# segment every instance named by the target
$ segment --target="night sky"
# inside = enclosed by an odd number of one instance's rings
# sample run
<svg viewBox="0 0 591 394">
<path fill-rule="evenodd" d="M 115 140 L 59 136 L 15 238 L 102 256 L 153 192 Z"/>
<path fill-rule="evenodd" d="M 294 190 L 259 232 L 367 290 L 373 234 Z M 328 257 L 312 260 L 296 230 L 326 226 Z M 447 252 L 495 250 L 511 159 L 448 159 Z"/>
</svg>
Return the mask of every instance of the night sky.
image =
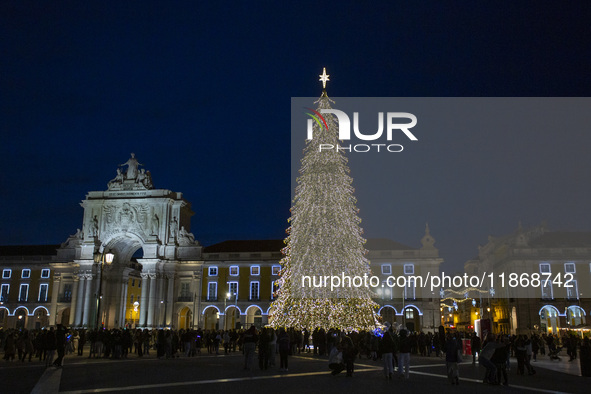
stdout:
<svg viewBox="0 0 591 394">
<path fill-rule="evenodd" d="M 88 191 L 103 190 L 132 152 L 150 170 L 156 187 L 183 192 L 195 211 L 191 230 L 204 246 L 229 239 L 284 239 L 290 205 L 290 98 L 321 95 L 318 77 L 324 66 L 331 75 L 327 93 L 334 97 L 587 97 L 591 91 L 591 4 L 582 1 L 458 2 L 425 1 L 419 6 L 401 2 L 255 2 L 145 1 L 117 2 L 54 2 L 0 1 L 0 168 L 0 245 L 61 243 L 83 225 L 80 203 Z M 501 235 L 513 231 L 521 219 L 527 227 L 546 219 L 552 230 L 591 230 L 588 202 L 591 198 L 591 137 L 583 133 L 579 139 L 557 146 L 575 170 L 555 188 L 558 197 L 551 197 L 552 204 L 566 209 L 547 209 L 519 214 L 495 212 L 494 193 L 480 195 L 479 207 L 466 215 L 456 215 L 466 207 L 465 199 L 447 198 L 429 205 L 429 214 L 401 209 L 393 239 L 417 248 L 426 220 L 447 264 L 457 266 L 477 254 L 477 246 L 486 242 L 488 234 Z M 504 188 L 508 168 L 489 165 L 487 173 L 458 188 Z M 540 175 L 536 166 L 520 165 L 519 178 L 533 182 L 553 182 Z M 434 158 L 430 165 L 441 172 L 452 171 L 466 162 Z M 401 196 L 412 202 L 415 186 L 424 196 L 424 184 L 418 176 L 415 185 L 407 183 Z M 476 145 L 501 145 L 493 133 L 470 142 Z M 553 144 L 563 133 L 558 127 L 555 136 L 540 136 L 544 144 Z M 462 157 L 464 147 L 450 144 L 447 149 Z M 506 198 L 532 197 L 506 190 Z M 366 229 L 366 236 L 388 236 Z M 560 168 L 562 161 L 550 158 Z"/>
</svg>

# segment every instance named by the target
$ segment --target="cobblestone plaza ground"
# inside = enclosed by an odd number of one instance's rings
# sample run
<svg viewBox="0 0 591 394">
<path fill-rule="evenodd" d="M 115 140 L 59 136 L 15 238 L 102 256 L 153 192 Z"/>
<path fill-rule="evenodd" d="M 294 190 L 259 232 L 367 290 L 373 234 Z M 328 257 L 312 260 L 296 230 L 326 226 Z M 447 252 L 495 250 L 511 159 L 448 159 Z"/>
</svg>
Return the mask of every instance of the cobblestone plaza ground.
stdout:
<svg viewBox="0 0 591 394">
<path fill-rule="evenodd" d="M 293 393 L 309 392 L 328 393 L 357 392 L 386 392 L 395 391 L 403 393 L 444 392 L 476 392 L 480 393 L 533 392 L 549 393 L 553 392 L 574 393 L 587 392 L 591 378 L 581 377 L 578 362 L 568 362 L 566 357 L 560 362 L 552 362 L 543 358 L 534 364 L 538 374 L 531 376 L 520 376 L 516 374 L 516 365 L 514 359 L 509 376 L 510 387 L 486 385 L 482 383 L 483 368 L 468 362 L 460 364 L 460 386 L 449 385 L 446 376 L 444 360 L 437 357 L 427 357 L 411 356 L 411 371 L 409 380 L 394 379 L 390 381 L 384 378 L 380 361 L 357 359 L 355 375 L 349 379 L 343 373 L 338 376 L 330 376 L 325 357 L 315 357 L 308 354 L 289 356 L 289 372 L 280 372 L 277 366 L 261 372 L 256 365 L 251 372 L 243 370 L 244 360 L 241 353 L 237 352 L 230 355 L 209 355 L 205 353 L 192 358 L 158 359 L 153 355 L 140 359 L 133 355 L 125 360 L 90 359 L 71 355 L 66 357 L 63 368 L 57 369 L 51 367 L 47 369 L 39 362 L 2 362 L 0 373 L 2 384 L 1 393 L 108 393 L 112 392 L 171 393 L 218 393 L 222 392 Z"/>
</svg>

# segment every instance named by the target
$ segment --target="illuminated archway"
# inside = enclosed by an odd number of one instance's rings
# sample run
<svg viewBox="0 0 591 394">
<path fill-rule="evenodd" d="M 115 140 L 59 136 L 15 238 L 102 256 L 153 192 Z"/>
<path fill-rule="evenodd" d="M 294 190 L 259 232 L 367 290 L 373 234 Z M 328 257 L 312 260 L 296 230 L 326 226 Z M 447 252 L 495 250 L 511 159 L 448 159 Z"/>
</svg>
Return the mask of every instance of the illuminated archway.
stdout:
<svg viewBox="0 0 591 394">
<path fill-rule="evenodd" d="M 552 305 L 546 305 L 541 308 L 539 312 L 540 320 L 540 327 L 541 331 L 549 333 L 556 334 L 560 328 L 559 313 L 558 309 Z"/>
<path fill-rule="evenodd" d="M 392 325 L 397 321 L 396 314 L 397 316 L 397 312 L 396 310 L 393 306 L 389 305 L 384 305 L 379 309 L 378 313 L 382 318 L 382 324 L 389 323 Z"/>
<path fill-rule="evenodd" d="M 586 324 L 586 314 L 584 310 L 579 306 L 574 305 L 567 308 L 567 320 L 571 327 L 574 327 Z"/>
<path fill-rule="evenodd" d="M 204 308 L 203 313 L 204 329 L 213 330 L 218 329 L 220 312 L 218 308 L 213 305 L 211 305 Z"/>
</svg>

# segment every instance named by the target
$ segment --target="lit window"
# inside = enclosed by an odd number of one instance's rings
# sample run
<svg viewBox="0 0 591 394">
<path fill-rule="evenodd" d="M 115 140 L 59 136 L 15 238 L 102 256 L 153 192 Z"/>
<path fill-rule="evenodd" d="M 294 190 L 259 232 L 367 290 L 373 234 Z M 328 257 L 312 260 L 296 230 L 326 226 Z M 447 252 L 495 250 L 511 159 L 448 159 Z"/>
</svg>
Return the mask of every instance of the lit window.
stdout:
<svg viewBox="0 0 591 394">
<path fill-rule="evenodd" d="M 540 273 L 551 273 L 550 264 L 548 263 L 540 263 L 539 268 L 540 266 Z"/>
<path fill-rule="evenodd" d="M 42 269 L 41 274 L 41 278 L 49 278 L 50 274 L 50 270 L 48 269 Z"/>
<path fill-rule="evenodd" d="M 230 298 L 231 300 L 235 300 L 237 299 L 238 291 L 238 282 L 229 282 L 229 288 Z"/>
<path fill-rule="evenodd" d="M 571 287 L 566 287 L 567 294 L 566 298 L 571 300 L 576 299 L 578 299 L 578 295 L 577 282 L 576 280 L 569 280 L 571 281 L 567 281 L 567 285 Z"/>
<path fill-rule="evenodd" d="M 215 282 L 209 282 L 208 286 L 208 290 L 207 299 L 210 300 L 216 300 L 217 298 L 217 283 Z"/>
<path fill-rule="evenodd" d="M 542 278 L 541 283 L 542 299 L 551 299 L 553 298 L 553 294 L 552 281 L 553 280 L 549 279 Z"/>
<path fill-rule="evenodd" d="M 414 264 L 404 264 L 404 274 L 414 274 Z"/>
<path fill-rule="evenodd" d="M 255 276 L 260 275 L 260 266 L 251 266 L 251 275 Z"/>
<path fill-rule="evenodd" d="M 279 275 L 279 272 L 281 267 L 277 265 L 273 265 L 275 266 L 272 266 L 272 275 Z"/>
<path fill-rule="evenodd" d="M 31 270 L 29 269 L 23 269 L 21 274 L 21 278 L 25 279 L 30 278 Z"/>
<path fill-rule="evenodd" d="M 40 284 L 38 301 L 42 302 L 46 302 L 47 300 L 48 288 L 48 284 Z"/>
<path fill-rule="evenodd" d="M 2 278 L 5 279 L 7 279 L 11 277 L 11 270 L 9 269 L 4 269 L 2 274 Z"/>
<path fill-rule="evenodd" d="M 250 282 L 250 300 L 258 300 L 259 298 L 259 283 L 258 281 L 256 282 Z"/>
<path fill-rule="evenodd" d="M 407 279 L 407 285 L 405 289 L 405 299 L 415 299 L 415 278 L 411 277 L 408 281 Z"/>
<path fill-rule="evenodd" d="M 218 272 L 218 271 L 217 267 L 209 267 L 209 276 L 217 276 Z"/>
<path fill-rule="evenodd" d="M 383 264 L 381 267 L 382 274 L 389 275 L 391 275 L 392 271 L 391 266 L 390 264 Z"/>
<path fill-rule="evenodd" d="M 407 308 L 405 311 L 405 315 L 406 319 L 414 319 L 414 309 L 411 308 Z"/>
<path fill-rule="evenodd" d="M 2 302 L 6 302 L 8 301 L 8 297 L 10 285 L 8 284 L 3 284 L 1 285 L 0 296 L 0 301 Z"/>
<path fill-rule="evenodd" d="M 279 280 L 275 281 L 271 281 L 271 287 L 272 291 L 271 295 L 271 299 L 274 299 L 279 288 Z"/>
<path fill-rule="evenodd" d="M 18 301 L 22 302 L 26 302 L 28 298 L 28 293 L 29 285 L 27 284 L 21 284 L 20 287 L 19 296 Z"/>
<path fill-rule="evenodd" d="M 232 276 L 238 276 L 239 274 L 239 267 L 237 266 L 230 266 L 229 269 L 229 275 Z"/>
<path fill-rule="evenodd" d="M 575 264 L 573 263 L 565 263 L 564 268 L 565 266 L 565 273 L 573 273 L 573 275 L 576 271 L 575 268 Z"/>
</svg>

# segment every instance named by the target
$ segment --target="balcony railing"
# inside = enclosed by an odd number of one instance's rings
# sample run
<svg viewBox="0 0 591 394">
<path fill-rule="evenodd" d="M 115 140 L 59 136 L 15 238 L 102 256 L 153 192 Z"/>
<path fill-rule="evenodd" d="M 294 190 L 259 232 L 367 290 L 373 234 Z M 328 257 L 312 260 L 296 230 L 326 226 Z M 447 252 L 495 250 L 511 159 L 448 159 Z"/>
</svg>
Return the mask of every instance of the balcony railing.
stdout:
<svg viewBox="0 0 591 394">
<path fill-rule="evenodd" d="M 181 295 L 177 297 L 177 301 L 180 302 L 189 302 L 193 301 L 193 295 L 191 294 L 187 295 Z"/>
</svg>

